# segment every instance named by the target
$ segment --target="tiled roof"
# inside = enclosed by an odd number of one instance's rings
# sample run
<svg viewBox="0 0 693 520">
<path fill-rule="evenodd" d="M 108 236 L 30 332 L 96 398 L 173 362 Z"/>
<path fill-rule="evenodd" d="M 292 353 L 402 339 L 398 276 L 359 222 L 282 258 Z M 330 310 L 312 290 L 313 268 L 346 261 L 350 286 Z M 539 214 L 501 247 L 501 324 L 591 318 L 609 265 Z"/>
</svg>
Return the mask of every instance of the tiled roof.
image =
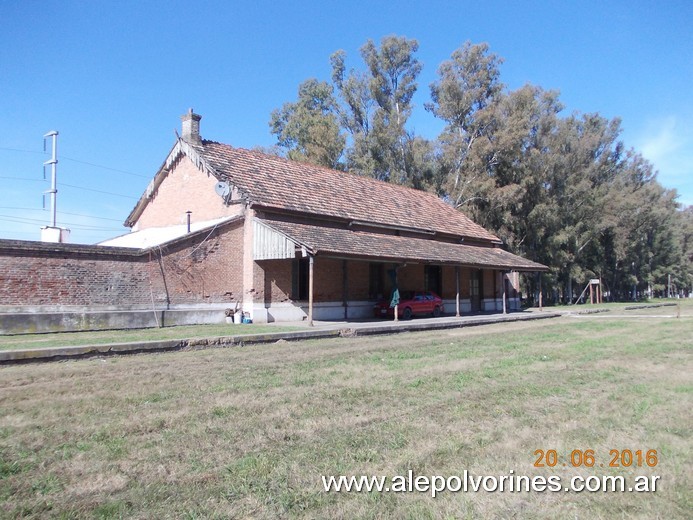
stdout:
<svg viewBox="0 0 693 520">
<path fill-rule="evenodd" d="M 452 243 L 422 238 L 413 238 L 362 231 L 344 228 L 327 227 L 263 218 L 260 222 L 285 235 L 317 256 L 324 255 L 350 256 L 379 259 L 391 259 L 399 262 L 408 260 L 414 261 L 522 271 L 546 271 L 547 267 L 495 247 L 486 247 Z"/>
<path fill-rule="evenodd" d="M 448 234 L 485 241 L 500 242 L 498 238 L 480 226 L 433 194 L 356 175 L 302 163 L 209 141 L 203 141 L 203 145 L 194 147 L 206 163 L 222 178 L 226 178 L 247 195 L 251 203 L 264 207 L 315 215 L 389 225 Z"/>
</svg>

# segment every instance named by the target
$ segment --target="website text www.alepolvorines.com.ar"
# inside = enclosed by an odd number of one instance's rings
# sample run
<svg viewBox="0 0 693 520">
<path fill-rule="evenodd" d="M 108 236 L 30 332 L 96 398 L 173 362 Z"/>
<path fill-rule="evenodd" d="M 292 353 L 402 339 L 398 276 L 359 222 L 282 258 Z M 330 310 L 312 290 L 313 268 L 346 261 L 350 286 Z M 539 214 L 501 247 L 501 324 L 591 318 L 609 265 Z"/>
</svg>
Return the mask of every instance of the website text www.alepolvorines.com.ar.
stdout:
<svg viewBox="0 0 693 520">
<path fill-rule="evenodd" d="M 563 477 L 558 475 L 538 476 L 515 475 L 513 470 L 503 475 L 474 475 L 465 470 L 461 474 L 446 477 L 437 475 L 415 475 L 411 470 L 405 475 L 386 476 L 376 475 L 345 476 L 321 475 L 324 492 L 365 492 L 402 493 L 409 492 L 430 493 L 432 497 L 445 492 L 584 492 L 656 492 L 658 483 L 661 477 L 657 475 L 637 475 L 629 477 L 621 475 L 598 475 Z"/>
</svg>

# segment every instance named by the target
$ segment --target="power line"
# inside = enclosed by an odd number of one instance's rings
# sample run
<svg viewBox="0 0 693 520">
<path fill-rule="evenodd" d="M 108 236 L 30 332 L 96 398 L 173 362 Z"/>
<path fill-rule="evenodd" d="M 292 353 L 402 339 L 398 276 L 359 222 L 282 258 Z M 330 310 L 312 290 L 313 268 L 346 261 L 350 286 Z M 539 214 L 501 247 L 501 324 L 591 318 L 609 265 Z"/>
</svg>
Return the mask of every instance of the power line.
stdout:
<svg viewBox="0 0 693 520">
<path fill-rule="evenodd" d="M 0 220 L 2 221 L 19 223 L 26 224 L 41 223 L 45 223 L 45 219 L 34 219 L 26 217 L 18 217 L 10 215 L 0 215 Z M 74 227 L 75 229 L 96 230 L 118 230 L 121 228 L 110 227 L 92 226 L 81 223 L 65 222 L 61 222 L 62 225 L 68 225 Z"/>
<path fill-rule="evenodd" d="M 69 157 L 61 156 L 62 159 L 71 161 L 103 169 L 121 173 L 137 177 L 144 178 L 150 178 L 151 176 L 140 174 L 114 168 L 96 164 L 88 162 L 70 158 Z"/>
<path fill-rule="evenodd" d="M 58 210 L 58 214 L 84 217 L 92 219 L 106 220 L 110 221 L 119 222 L 123 222 L 123 219 L 110 218 L 104 217 L 100 217 L 91 215 L 74 213 Z M 0 206 L 0 209 L 18 210 L 33 211 L 48 211 L 44 208 L 15 207 L 4 207 Z"/>
<path fill-rule="evenodd" d="M 69 215 L 74 216 L 78 216 L 95 219 L 112 221 L 120 223 L 124 222 L 123 221 L 123 219 L 119 219 L 103 217 L 92 216 L 90 215 L 80 214 L 68 212 L 60 211 L 59 209 L 58 213 L 61 214 Z"/>
<path fill-rule="evenodd" d="M 45 155 L 48 153 L 44 151 L 29 150 L 14 148 L 4 147 L 0 147 L 0 150 L 13 151 L 27 153 L 38 154 Z"/>
<path fill-rule="evenodd" d="M 29 179 L 21 177 L 9 176 L 0 176 L 0 179 L 18 180 L 22 181 L 35 182 L 46 182 L 46 180 L 44 179 Z"/>
<path fill-rule="evenodd" d="M 60 182 L 59 186 L 63 186 L 82 190 L 95 192 L 105 194 L 127 198 L 135 200 L 139 200 L 139 197 L 135 197 L 126 195 L 113 193 L 111 192 L 78 186 Z M 0 179 L 8 179 L 25 181 L 32 182 L 46 182 L 45 180 L 33 179 L 29 179 L 17 177 L 4 176 L 0 176 Z"/>
<path fill-rule="evenodd" d="M 140 174 L 106 166 L 93 163 L 85 161 L 64 156 L 60 156 L 60 160 L 66 160 L 82 164 L 88 165 L 94 167 L 117 172 L 137 177 L 145 178 L 149 178 L 152 176 Z M 38 154 L 45 155 L 46 152 L 41 151 L 18 149 L 16 148 L 0 147 L 0 150 L 14 151 L 18 152 Z"/>
<path fill-rule="evenodd" d="M 60 183 L 60 186 L 66 187 L 93 192 L 111 195 L 135 200 L 139 200 L 139 197 L 136 197 L 120 194 L 89 188 L 82 187 L 64 183 Z"/>
</svg>

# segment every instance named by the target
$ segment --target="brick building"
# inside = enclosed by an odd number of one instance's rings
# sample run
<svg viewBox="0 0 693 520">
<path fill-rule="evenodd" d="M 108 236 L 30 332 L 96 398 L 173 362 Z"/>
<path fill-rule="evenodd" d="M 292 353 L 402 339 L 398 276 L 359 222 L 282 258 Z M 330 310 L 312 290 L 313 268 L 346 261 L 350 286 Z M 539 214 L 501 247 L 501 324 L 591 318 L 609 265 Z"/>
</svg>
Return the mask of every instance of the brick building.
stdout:
<svg viewBox="0 0 693 520">
<path fill-rule="evenodd" d="M 202 139 L 200 135 L 200 116 L 191 112 L 182 117 L 182 134 L 125 222 L 132 232 L 93 247 L 0 240 L 0 287 L 5 313 L 10 305 L 19 313 L 42 306 L 43 311 L 66 312 L 74 308 L 140 311 L 213 310 L 218 321 L 224 308 L 239 306 L 257 322 L 305 319 L 346 319 L 372 316 L 373 301 L 391 294 L 394 272 L 400 290 L 431 290 L 443 296 L 446 312 L 502 311 L 505 302 L 509 309 L 518 308 L 519 271 L 546 271 L 546 267 L 502 250 L 499 239 L 432 194 L 347 173 L 291 161 Z"/>
</svg>

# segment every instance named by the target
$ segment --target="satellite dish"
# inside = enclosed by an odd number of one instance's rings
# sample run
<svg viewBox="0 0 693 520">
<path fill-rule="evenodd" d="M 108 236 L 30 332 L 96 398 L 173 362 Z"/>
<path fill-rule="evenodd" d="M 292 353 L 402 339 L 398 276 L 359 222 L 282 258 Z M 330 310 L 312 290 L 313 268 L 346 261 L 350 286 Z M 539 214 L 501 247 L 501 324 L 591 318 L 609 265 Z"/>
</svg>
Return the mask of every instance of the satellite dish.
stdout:
<svg viewBox="0 0 693 520">
<path fill-rule="evenodd" d="M 216 184 L 215 188 L 215 192 L 227 203 L 229 199 L 231 194 L 231 187 L 227 181 L 221 181 Z"/>
</svg>

